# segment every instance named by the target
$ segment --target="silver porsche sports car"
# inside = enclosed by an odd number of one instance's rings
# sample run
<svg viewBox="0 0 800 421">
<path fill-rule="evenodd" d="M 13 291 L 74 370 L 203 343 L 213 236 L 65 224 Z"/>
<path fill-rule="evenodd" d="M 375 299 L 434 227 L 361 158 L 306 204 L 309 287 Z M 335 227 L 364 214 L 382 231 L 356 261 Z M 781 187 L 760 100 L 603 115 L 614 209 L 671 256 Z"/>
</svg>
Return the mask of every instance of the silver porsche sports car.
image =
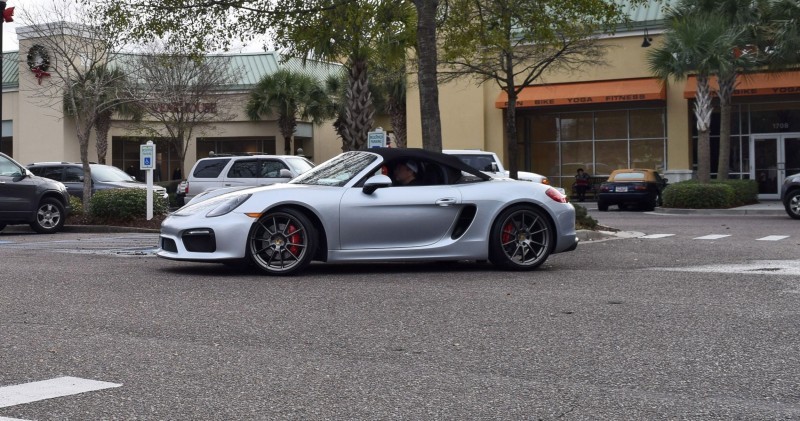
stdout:
<svg viewBox="0 0 800 421">
<path fill-rule="evenodd" d="M 512 270 L 529 270 L 540 266 L 550 254 L 574 250 L 577 246 L 574 209 L 565 196 L 551 186 L 509 179 L 496 179 L 469 166 L 454 156 L 417 149 L 377 148 L 343 153 L 285 184 L 229 190 L 208 195 L 181 208 L 167 217 L 161 227 L 159 257 L 176 260 L 212 262 L 250 262 L 267 274 L 288 275 L 298 273 L 313 261 L 334 262 L 365 262 L 487 260 L 500 267 Z"/>
</svg>

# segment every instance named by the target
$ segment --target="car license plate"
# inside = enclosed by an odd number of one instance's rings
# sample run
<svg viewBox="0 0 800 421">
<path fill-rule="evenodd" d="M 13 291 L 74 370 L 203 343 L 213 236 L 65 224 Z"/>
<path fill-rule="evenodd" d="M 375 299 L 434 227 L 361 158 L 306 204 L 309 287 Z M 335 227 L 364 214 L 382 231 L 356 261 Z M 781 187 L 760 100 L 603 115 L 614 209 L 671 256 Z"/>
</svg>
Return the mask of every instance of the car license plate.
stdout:
<svg viewBox="0 0 800 421">
<path fill-rule="evenodd" d="M 627 192 L 628 190 L 627 186 L 617 186 L 615 190 L 617 192 Z"/>
</svg>

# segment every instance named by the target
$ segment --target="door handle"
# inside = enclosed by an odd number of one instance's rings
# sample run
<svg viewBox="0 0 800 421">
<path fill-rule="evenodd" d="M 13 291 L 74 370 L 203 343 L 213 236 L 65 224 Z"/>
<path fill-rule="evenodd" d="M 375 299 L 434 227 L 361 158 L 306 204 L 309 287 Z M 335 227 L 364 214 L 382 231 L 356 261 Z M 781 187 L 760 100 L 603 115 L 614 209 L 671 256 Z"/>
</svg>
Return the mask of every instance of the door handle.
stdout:
<svg viewBox="0 0 800 421">
<path fill-rule="evenodd" d="M 449 206 L 456 203 L 456 199 L 454 198 L 443 198 L 435 201 L 435 204 L 439 206 Z"/>
</svg>

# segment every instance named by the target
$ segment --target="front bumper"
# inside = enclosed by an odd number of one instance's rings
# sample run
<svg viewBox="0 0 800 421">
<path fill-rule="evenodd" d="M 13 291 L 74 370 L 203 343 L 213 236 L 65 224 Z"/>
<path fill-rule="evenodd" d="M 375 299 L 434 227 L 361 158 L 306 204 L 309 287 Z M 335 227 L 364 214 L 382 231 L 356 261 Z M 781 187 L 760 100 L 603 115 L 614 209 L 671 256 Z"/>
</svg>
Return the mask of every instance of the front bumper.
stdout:
<svg viewBox="0 0 800 421">
<path fill-rule="evenodd" d="M 222 261 L 245 258 L 246 254 L 247 236 L 255 219 L 240 213 L 230 213 L 219 217 L 209 218 L 199 215 L 182 216 L 170 215 L 162 223 L 158 249 L 156 256 L 173 260 L 200 261 Z"/>
</svg>

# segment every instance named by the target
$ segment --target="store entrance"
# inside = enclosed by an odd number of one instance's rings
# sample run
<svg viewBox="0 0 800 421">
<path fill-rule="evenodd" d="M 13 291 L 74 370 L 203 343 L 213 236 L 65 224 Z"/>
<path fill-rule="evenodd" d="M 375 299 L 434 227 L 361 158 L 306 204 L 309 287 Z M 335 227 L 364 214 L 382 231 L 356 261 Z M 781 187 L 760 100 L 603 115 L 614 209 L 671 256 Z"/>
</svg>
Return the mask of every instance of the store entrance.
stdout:
<svg viewBox="0 0 800 421">
<path fill-rule="evenodd" d="M 800 133 L 781 133 L 777 134 L 757 134 L 751 135 L 750 144 L 750 155 L 754 161 L 750 169 L 750 177 L 758 182 L 759 193 L 758 198 L 765 200 L 775 200 L 779 199 L 781 185 L 785 177 L 792 174 L 800 173 Z"/>
</svg>

